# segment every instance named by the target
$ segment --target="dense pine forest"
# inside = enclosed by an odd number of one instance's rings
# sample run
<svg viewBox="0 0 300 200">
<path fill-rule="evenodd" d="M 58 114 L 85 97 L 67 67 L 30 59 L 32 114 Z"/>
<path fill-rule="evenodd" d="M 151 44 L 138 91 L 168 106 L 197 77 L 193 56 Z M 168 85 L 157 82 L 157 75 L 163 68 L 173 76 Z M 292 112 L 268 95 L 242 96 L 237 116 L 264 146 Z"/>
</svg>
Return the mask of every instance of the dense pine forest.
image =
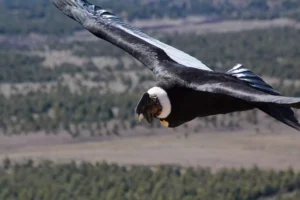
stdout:
<svg viewBox="0 0 300 200">
<path fill-rule="evenodd" d="M 295 172 L 291 169 L 284 171 L 263 170 L 256 167 L 249 169 L 225 169 L 213 172 L 206 168 L 183 168 L 176 166 L 159 166 L 150 168 L 143 166 L 119 166 L 115 164 L 98 163 L 94 164 L 86 163 L 77 164 L 74 162 L 67 164 L 55 164 L 50 161 L 46 161 L 39 163 L 34 163 L 32 160 L 19 164 L 14 163 L 6 158 L 0 170 L 1 177 L 0 182 L 0 198 L 7 200 L 28 200 L 32 199 L 47 200 L 68 200 L 72 199 L 99 200 L 200 200 L 255 200 L 259 199 L 264 200 L 274 199 L 279 200 L 296 200 L 300 198 L 300 174 Z"/>
</svg>

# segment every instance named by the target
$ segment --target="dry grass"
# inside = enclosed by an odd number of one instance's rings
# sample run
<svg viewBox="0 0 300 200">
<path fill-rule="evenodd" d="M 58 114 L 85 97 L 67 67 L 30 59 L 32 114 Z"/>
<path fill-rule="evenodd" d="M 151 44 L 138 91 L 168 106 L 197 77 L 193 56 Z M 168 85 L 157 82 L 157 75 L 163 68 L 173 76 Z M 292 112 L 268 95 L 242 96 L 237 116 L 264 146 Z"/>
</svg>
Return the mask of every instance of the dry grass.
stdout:
<svg viewBox="0 0 300 200">
<path fill-rule="evenodd" d="M 43 66 L 47 68 L 53 68 L 61 66 L 63 64 L 71 64 L 80 67 L 84 66 L 88 61 L 86 58 L 84 58 L 73 55 L 72 51 L 68 50 L 69 51 L 43 51 L 45 52 L 39 51 L 35 52 L 31 52 L 31 54 L 40 56 L 45 58 L 44 63 L 43 61 Z"/>
<path fill-rule="evenodd" d="M 0 159 L 7 157 L 18 160 L 22 160 L 28 158 L 32 158 L 36 160 L 50 159 L 59 162 L 66 162 L 71 160 L 96 162 L 97 161 L 104 161 L 122 164 L 137 164 L 146 165 L 169 164 L 179 164 L 183 166 L 207 166 L 213 169 L 218 169 L 224 167 L 251 167 L 255 165 L 265 168 L 284 169 L 290 166 L 296 169 L 300 169 L 300 134 L 290 129 L 280 125 L 277 133 L 262 134 L 258 134 L 253 131 L 227 132 L 215 132 L 208 131 L 201 133 L 193 134 L 188 137 L 168 129 L 159 129 L 155 135 L 108 139 L 104 140 L 99 138 L 79 139 L 73 140 L 65 134 L 58 136 L 46 136 L 42 134 L 26 136 L 17 136 L 9 138 L 2 136 L 0 144 Z M 164 134 L 165 131 L 174 133 Z M 138 130 L 144 133 L 146 130 Z"/>
</svg>

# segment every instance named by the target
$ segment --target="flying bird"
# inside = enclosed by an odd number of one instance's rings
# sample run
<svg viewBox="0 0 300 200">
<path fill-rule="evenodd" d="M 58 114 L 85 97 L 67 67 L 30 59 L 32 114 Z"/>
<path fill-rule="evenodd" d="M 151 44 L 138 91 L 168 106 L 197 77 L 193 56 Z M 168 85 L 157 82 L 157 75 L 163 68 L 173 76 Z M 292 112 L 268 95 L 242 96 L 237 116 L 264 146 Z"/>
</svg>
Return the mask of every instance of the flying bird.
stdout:
<svg viewBox="0 0 300 200">
<path fill-rule="evenodd" d="M 138 29 L 126 23 L 116 16 L 99 6 L 93 5 L 85 0 L 52 0 L 56 7 L 68 16 L 78 22 L 86 29 L 96 36 L 113 44 L 124 50 L 138 60 L 154 73 L 157 82 L 153 87 L 143 94 L 136 108 L 136 112 L 140 121 L 144 118 L 150 123 L 157 117 L 165 127 L 175 127 L 199 117 L 249 110 L 257 108 L 278 120 L 300 131 L 300 125 L 291 108 L 300 108 L 300 98 L 288 97 L 282 96 L 269 85 L 260 77 L 239 63 L 226 73 L 222 73 L 213 71 L 206 65 L 199 60 L 173 47 L 159 41 L 149 36 Z"/>
</svg>

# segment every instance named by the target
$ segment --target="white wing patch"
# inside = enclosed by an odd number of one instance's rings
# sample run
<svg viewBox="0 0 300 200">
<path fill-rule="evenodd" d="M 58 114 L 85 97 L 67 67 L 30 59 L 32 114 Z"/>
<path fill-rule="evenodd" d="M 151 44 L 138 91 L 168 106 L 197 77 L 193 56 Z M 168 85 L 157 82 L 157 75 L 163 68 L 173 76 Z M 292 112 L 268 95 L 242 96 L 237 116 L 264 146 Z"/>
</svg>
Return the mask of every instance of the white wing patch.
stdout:
<svg viewBox="0 0 300 200">
<path fill-rule="evenodd" d="M 193 57 L 186 53 L 166 44 L 161 42 L 160 41 L 153 38 L 144 33 L 130 25 L 124 22 L 117 17 L 113 15 L 109 14 L 106 14 L 102 15 L 103 18 L 109 20 L 109 23 L 113 22 L 119 28 L 128 33 L 145 41 L 161 49 L 172 59 L 176 62 L 182 65 L 189 67 L 191 67 L 203 70 L 212 71 L 211 69 L 204 64 L 199 60 Z"/>
</svg>

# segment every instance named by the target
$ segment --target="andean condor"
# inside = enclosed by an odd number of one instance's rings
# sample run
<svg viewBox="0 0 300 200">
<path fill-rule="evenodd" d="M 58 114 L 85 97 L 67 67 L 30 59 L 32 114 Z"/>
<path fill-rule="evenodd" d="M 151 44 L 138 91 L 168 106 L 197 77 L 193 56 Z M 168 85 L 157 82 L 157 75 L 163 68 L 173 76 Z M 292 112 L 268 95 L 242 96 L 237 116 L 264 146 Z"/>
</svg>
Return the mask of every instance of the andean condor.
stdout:
<svg viewBox="0 0 300 200">
<path fill-rule="evenodd" d="M 56 7 L 70 17 L 78 22 L 85 28 L 96 36 L 113 44 L 124 50 L 140 61 L 154 73 L 157 81 L 155 86 L 148 90 L 142 97 L 137 106 L 136 111 L 140 121 L 144 118 L 150 123 L 156 118 L 160 119 L 163 125 L 167 127 L 176 127 L 197 117 L 202 117 L 211 115 L 222 114 L 238 111 L 243 111 L 257 108 L 278 120 L 300 131 L 300 125 L 295 117 L 291 107 L 300 109 L 300 98 L 286 97 L 282 96 L 266 83 L 258 76 L 240 64 L 237 65 L 232 69 L 225 73 L 214 72 L 199 60 L 177 49 L 152 38 L 136 28 L 124 22 L 110 12 L 99 7 L 91 4 L 85 0 L 52 0 Z"/>
</svg>

